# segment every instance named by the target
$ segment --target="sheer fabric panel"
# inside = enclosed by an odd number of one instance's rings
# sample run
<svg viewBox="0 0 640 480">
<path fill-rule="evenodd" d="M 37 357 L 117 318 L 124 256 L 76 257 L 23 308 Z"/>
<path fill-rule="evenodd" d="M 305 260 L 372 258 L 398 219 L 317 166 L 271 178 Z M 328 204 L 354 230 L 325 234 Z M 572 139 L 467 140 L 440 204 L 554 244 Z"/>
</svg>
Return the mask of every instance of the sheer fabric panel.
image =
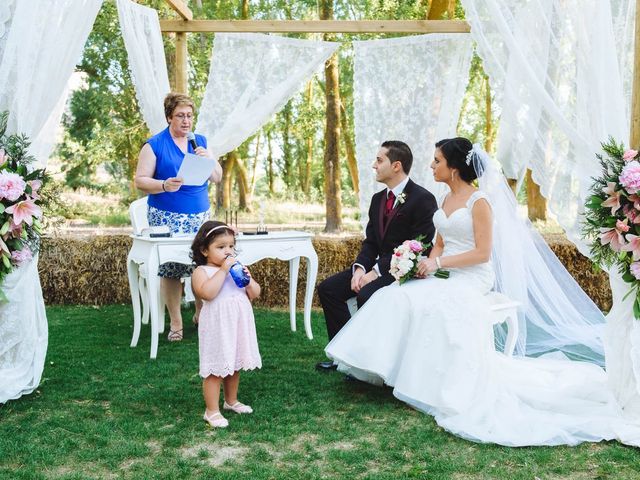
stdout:
<svg viewBox="0 0 640 480">
<path fill-rule="evenodd" d="M 167 122 L 164 114 L 163 99 L 170 91 L 170 87 L 164 50 L 157 10 L 137 4 L 130 0 L 117 0 L 118 13 L 123 37 L 128 56 L 129 66 L 136 93 L 136 97 L 143 117 L 152 135 L 166 128 Z"/>
<path fill-rule="evenodd" d="M 216 34 L 214 42 L 209 78 L 198 118 L 198 131 L 207 137 L 209 148 L 217 158 L 237 147 L 268 121 L 335 51 L 340 44 L 327 42 L 302 40 L 259 34 L 230 34 Z"/>
<path fill-rule="evenodd" d="M 621 77 L 618 68 L 609 2 L 594 0 L 569 0 L 562 2 L 547 0 L 462 0 L 472 35 L 503 110 L 498 141 L 497 156 L 509 176 L 518 177 L 528 166 L 547 200 L 550 211 L 581 251 L 587 255 L 588 249 L 580 237 L 580 216 L 591 178 L 598 165 L 595 154 L 600 151 L 600 143 L 610 135 L 621 140 L 627 138 L 628 128 Z"/>
<path fill-rule="evenodd" d="M 46 165 L 62 110 L 59 106 L 68 81 L 81 54 L 103 0 L 61 0 L 54 2 L 48 0 L 16 1 L 10 27 L 7 33 L 0 65 L 0 110 L 10 110 L 8 131 L 27 134 L 32 140 L 30 151 L 41 165 Z M 51 118 L 53 111 L 58 115 L 55 119 Z"/>
<path fill-rule="evenodd" d="M 410 174 L 412 179 L 438 196 L 444 191 L 444 187 L 433 180 L 430 166 L 437 140 L 456 136 L 456 128 L 462 101 L 467 83 L 472 51 L 471 36 L 464 34 L 433 34 L 390 39 L 354 42 L 354 122 L 357 160 L 360 182 L 360 211 L 364 230 L 368 217 L 368 209 L 372 195 L 384 186 L 375 181 L 372 166 L 381 143 L 386 140 L 401 140 L 408 144 L 413 151 L 414 161 Z"/>
<path fill-rule="evenodd" d="M 35 255 L 31 262 L 17 269 L 6 277 L 2 287 L 9 301 L 0 305 L 0 404 L 30 393 L 38 387 L 43 371 L 48 342 L 48 332 L 45 308 L 37 269 L 38 259 Z"/>
</svg>

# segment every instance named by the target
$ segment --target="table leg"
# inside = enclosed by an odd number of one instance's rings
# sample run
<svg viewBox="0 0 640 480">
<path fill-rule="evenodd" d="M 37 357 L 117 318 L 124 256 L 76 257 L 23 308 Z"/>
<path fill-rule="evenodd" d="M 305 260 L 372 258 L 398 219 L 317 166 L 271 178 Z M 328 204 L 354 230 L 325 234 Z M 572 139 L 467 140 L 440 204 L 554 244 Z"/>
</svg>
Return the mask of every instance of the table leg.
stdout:
<svg viewBox="0 0 640 480">
<path fill-rule="evenodd" d="M 133 324 L 133 333 L 130 346 L 133 347 L 137 346 L 139 338 L 141 326 L 140 298 L 139 279 L 139 265 L 130 259 L 127 260 L 127 271 L 130 289 L 132 303 L 134 323 Z"/>
<path fill-rule="evenodd" d="M 289 297 L 290 319 L 291 330 L 296 332 L 296 300 L 297 286 L 300 257 L 295 257 L 289 261 Z"/>
<path fill-rule="evenodd" d="M 158 257 L 156 248 L 154 248 L 149 256 L 149 259 L 147 263 L 147 284 L 149 304 L 150 314 L 151 336 L 151 345 L 150 358 L 157 358 L 159 327 L 159 320 L 160 296 L 159 292 L 160 288 L 160 283 L 158 275 Z"/>
<path fill-rule="evenodd" d="M 304 311 L 304 325 L 306 334 L 309 339 L 313 339 L 311 324 L 311 313 L 313 294 L 317 277 L 318 265 L 318 258 L 314 249 L 312 248 L 307 257 L 307 275 L 305 292 Z"/>
</svg>

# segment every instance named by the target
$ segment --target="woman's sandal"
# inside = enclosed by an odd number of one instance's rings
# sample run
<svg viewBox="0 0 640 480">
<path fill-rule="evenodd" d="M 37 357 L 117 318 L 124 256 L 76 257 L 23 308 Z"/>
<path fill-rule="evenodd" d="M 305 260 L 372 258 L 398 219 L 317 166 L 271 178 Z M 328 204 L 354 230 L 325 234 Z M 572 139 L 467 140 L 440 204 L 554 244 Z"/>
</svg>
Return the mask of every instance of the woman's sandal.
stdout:
<svg viewBox="0 0 640 480">
<path fill-rule="evenodd" d="M 203 416 L 204 421 L 208 423 L 212 428 L 226 428 L 229 423 L 227 419 L 223 417 L 219 411 L 211 415 L 207 415 L 206 410 Z"/>
<path fill-rule="evenodd" d="M 249 406 L 243 404 L 238 401 L 232 405 L 230 405 L 225 401 L 223 405 L 223 409 L 232 411 L 238 414 L 248 414 L 253 413 L 253 409 Z"/>
<path fill-rule="evenodd" d="M 175 331 L 171 329 L 168 335 L 167 338 L 169 342 L 175 342 L 183 340 L 183 329 L 180 329 Z"/>
</svg>

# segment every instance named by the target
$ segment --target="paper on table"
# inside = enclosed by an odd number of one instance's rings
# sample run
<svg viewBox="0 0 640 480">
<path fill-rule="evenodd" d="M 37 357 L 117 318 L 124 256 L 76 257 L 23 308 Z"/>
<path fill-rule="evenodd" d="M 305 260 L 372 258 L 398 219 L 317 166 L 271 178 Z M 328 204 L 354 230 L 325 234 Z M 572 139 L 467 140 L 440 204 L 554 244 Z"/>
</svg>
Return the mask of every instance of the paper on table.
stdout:
<svg viewBox="0 0 640 480">
<path fill-rule="evenodd" d="M 196 155 L 195 154 L 187 153 L 184 157 L 183 161 L 175 177 L 183 177 L 184 185 L 197 186 L 203 185 L 208 179 L 215 167 L 216 161 L 215 159 Z"/>
</svg>

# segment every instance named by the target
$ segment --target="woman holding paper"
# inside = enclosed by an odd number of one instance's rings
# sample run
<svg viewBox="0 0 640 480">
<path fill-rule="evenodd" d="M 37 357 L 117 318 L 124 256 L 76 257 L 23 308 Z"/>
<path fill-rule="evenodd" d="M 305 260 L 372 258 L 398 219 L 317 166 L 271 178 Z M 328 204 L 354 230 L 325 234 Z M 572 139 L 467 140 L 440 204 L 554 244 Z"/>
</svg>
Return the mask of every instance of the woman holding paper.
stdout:
<svg viewBox="0 0 640 480">
<path fill-rule="evenodd" d="M 219 182 L 222 177 L 222 170 L 220 164 L 216 162 L 208 180 L 201 185 L 183 185 L 183 179 L 176 176 L 186 152 L 211 159 L 211 154 L 207 149 L 207 142 L 204 136 L 195 134 L 195 141 L 187 139 L 193 125 L 194 103 L 187 95 L 176 93 L 169 93 L 164 99 L 164 108 L 168 127 L 147 140 L 140 152 L 135 179 L 136 187 L 148 194 L 148 221 L 150 226 L 168 225 L 173 235 L 195 235 L 202 223 L 209 219 L 210 204 L 208 194 L 208 182 Z M 183 337 L 183 327 L 180 306 L 182 291 L 180 279 L 191 274 L 193 266 L 171 262 L 160 265 L 161 291 L 168 310 L 171 322 L 168 337 L 169 341 L 180 341 Z M 197 300 L 195 322 L 199 313 L 201 302 Z"/>
</svg>

